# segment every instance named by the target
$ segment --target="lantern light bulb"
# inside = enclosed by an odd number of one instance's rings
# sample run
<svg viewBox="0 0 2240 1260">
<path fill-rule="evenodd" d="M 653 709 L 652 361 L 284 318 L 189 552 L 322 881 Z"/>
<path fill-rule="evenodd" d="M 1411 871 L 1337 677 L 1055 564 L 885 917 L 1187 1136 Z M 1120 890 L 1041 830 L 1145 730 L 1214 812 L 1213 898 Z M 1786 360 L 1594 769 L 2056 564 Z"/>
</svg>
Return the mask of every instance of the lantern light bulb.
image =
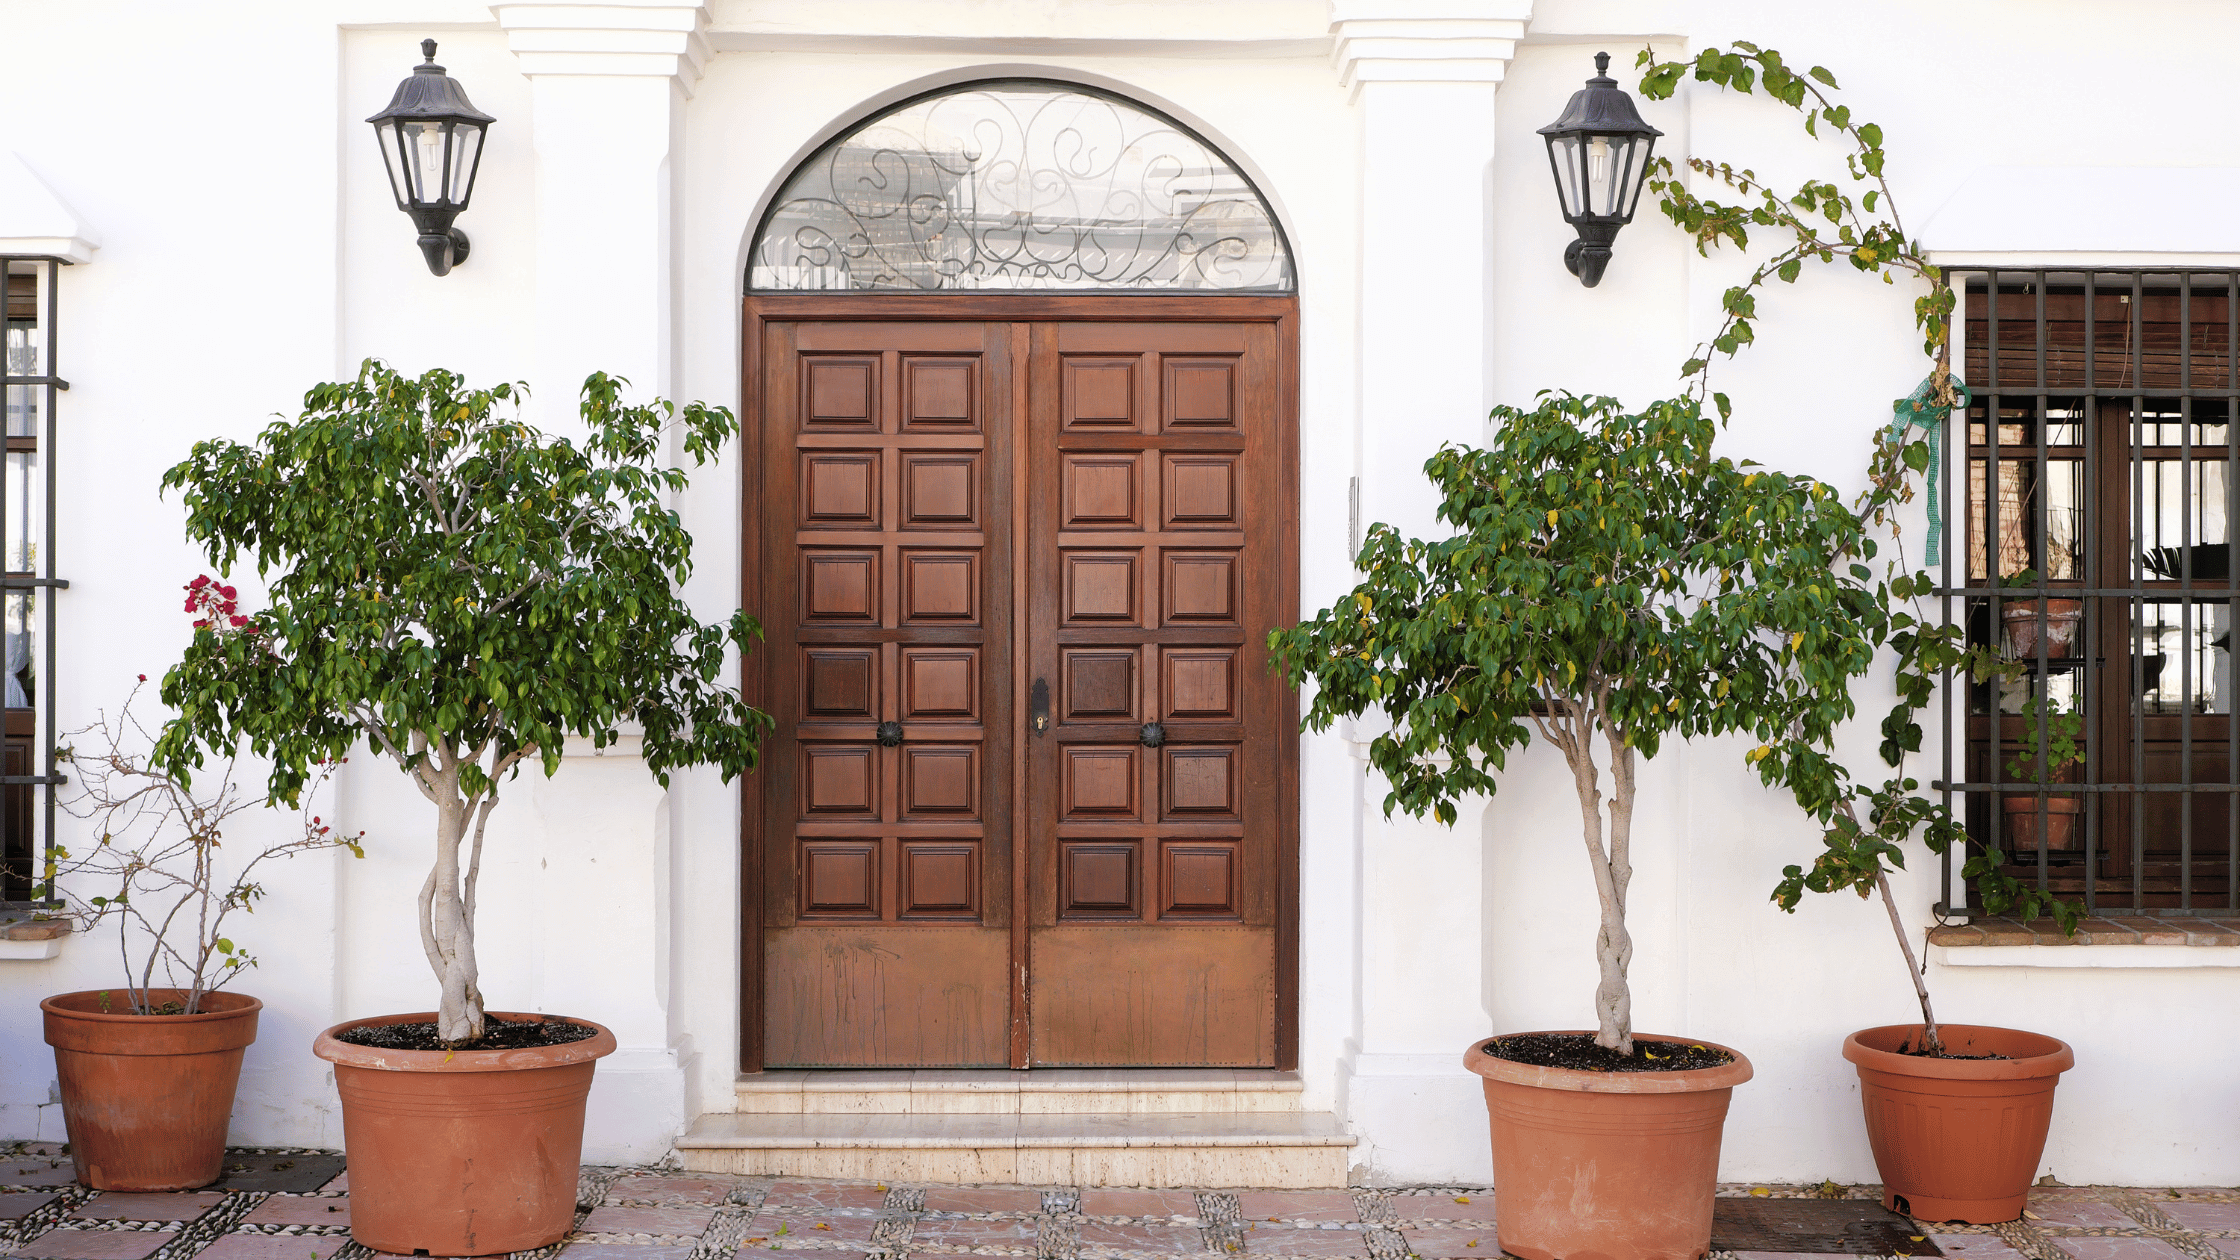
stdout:
<svg viewBox="0 0 2240 1260">
<path fill-rule="evenodd" d="M 424 125 L 417 129 L 415 140 L 420 168 L 419 190 L 423 201 L 442 201 L 447 195 L 444 178 L 444 135 L 440 126 Z"/>
</svg>

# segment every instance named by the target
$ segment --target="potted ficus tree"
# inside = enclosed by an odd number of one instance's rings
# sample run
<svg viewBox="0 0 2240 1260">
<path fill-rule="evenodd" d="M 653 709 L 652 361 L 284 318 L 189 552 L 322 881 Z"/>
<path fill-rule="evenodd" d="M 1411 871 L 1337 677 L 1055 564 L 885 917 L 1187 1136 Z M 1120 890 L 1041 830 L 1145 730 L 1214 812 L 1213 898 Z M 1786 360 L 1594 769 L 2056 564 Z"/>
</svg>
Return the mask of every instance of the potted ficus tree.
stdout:
<svg viewBox="0 0 2240 1260">
<path fill-rule="evenodd" d="M 271 792 L 291 800 L 317 768 L 362 745 L 400 769 L 433 809 L 433 866 L 418 895 L 419 943 L 441 989 L 436 1011 L 354 1018 L 321 1033 L 314 1050 L 335 1064 L 352 1179 L 352 1236 L 377 1252 L 470 1256 L 531 1249 L 559 1241 L 572 1226 L 586 1096 L 597 1058 L 615 1049 L 613 1035 L 591 1020 L 488 1009 L 477 977 L 475 912 L 485 828 L 505 786 L 525 764 L 556 774 L 569 738 L 605 748 L 634 726 L 648 773 L 712 762 L 727 780 L 752 767 L 769 720 L 719 680 L 729 651 L 745 652 L 760 630 L 746 614 L 703 625 L 678 593 L 691 565 L 691 538 L 664 501 L 688 481 L 662 454 L 669 441 L 701 465 L 736 431 L 730 412 L 695 404 L 625 405 L 622 381 L 595 373 L 582 387 L 582 441 L 547 437 L 512 414 L 519 386 L 474 389 L 443 369 L 409 379 L 370 359 L 354 381 L 314 386 L 298 419 L 273 422 L 254 442 L 205 441 L 165 476 L 165 487 L 184 490 L 188 533 L 222 570 L 250 554 L 270 584 L 257 638 L 202 636 L 164 682 L 163 699 L 181 714 L 161 735 L 159 761 L 183 777 L 207 749 L 244 740 L 271 763 Z"/>
<path fill-rule="evenodd" d="M 2003 652 L 1988 629 L 1972 644 L 1963 625 L 1942 624 L 1911 605 L 1937 590 L 1927 573 L 1908 570 L 1902 545 L 1886 561 L 1884 588 L 1895 602 L 1881 645 L 1894 650 L 1896 701 L 1881 723 L 1880 755 L 1889 772 L 1879 784 L 1855 782 L 1821 739 L 1788 738 L 1757 763 L 1765 782 L 1793 791 L 1798 804 L 1823 824 L 1823 850 L 1809 867 L 1789 865 L 1774 893 L 1776 904 L 1793 911 L 1806 891 L 1848 891 L 1883 901 L 1919 1007 L 1922 1022 L 1867 1028 L 1847 1037 L 1842 1052 L 1858 1069 L 1868 1137 L 1882 1178 L 1886 1205 L 1925 1219 L 1991 1223 L 2018 1219 L 2049 1130 L 2056 1084 L 2075 1059 L 2069 1046 L 2048 1035 L 1991 1026 L 1940 1024 L 1889 879 L 1916 834 L 1939 856 L 1970 839 L 1942 803 L 1923 797 L 1905 762 L 1923 741 L 1918 714 L 1935 701 L 1942 678 L 1964 675 L 2005 688 L 2033 681 L 2027 660 L 2069 657 L 2083 604 L 2028 570 L 2008 576 Z M 1702 196 L 1664 159 L 1653 160 L 1644 183 L 1661 212 L 1695 239 L 1701 253 L 1724 243 L 1746 251 L 1750 232 L 1769 228 L 1781 243 L 1743 282 L 1724 291 L 1720 326 L 1682 369 L 1699 397 L 1713 352 L 1731 355 L 1754 340 L 1755 291 L 1775 279 L 1793 283 L 1808 262 L 1841 263 L 1894 284 L 1900 274 L 1924 288 L 1913 309 L 1932 368 L 1915 395 L 1895 403 L 1896 422 L 1873 443 L 1859 515 L 1896 533 L 1896 509 L 1914 499 L 1914 476 L 1926 475 L 1930 492 L 1929 563 L 1935 563 L 1938 446 L 1931 436 L 1967 398 L 1949 363 L 1954 291 L 1904 228 L 1888 177 L 1882 130 L 1833 100 L 1836 78 L 1822 66 L 1794 71 L 1777 51 L 1737 40 L 1730 49 L 1706 48 L 1689 61 L 1660 62 L 1644 48 L 1642 92 L 1651 99 L 1670 97 L 1684 77 L 1745 93 L 1757 91 L 1800 112 L 1809 135 L 1840 142 L 1856 197 L 1834 182 L 1809 179 L 1793 194 L 1774 191 L 1751 170 L 1703 158 L 1686 160 L 1705 187 L 1732 187 L 1744 199 L 1733 205 Z M 1962 866 L 1986 912 L 2030 919 L 2049 916 L 2073 933 L 2083 908 L 2007 874 L 2001 849 L 1985 843 Z M 2043 785 L 2080 759 L 2081 716 L 2040 698 L 2032 686 L 2022 747 L 2009 772 Z M 2032 839 L 2051 846 L 2059 818 L 2050 798 Z M 2039 791 L 2007 819 L 2039 823 Z M 2222 566 L 2224 557 L 2203 555 L 2200 564 Z"/>
<path fill-rule="evenodd" d="M 70 734 L 57 759 L 70 767 L 76 790 L 63 807 L 89 825 L 83 851 L 58 850 L 48 879 L 81 934 L 114 923 L 121 982 L 109 988 L 59 994 L 41 1001 L 45 1039 L 53 1049 L 70 1154 L 79 1183 L 101 1191 L 171 1191 L 209 1185 L 221 1176 L 228 1127 L 246 1046 L 254 1042 L 261 1001 L 224 988 L 257 963 L 255 955 L 231 938 L 233 917 L 265 896 L 258 869 L 272 859 L 338 847 L 363 857 L 359 836 L 343 836 L 307 808 L 298 827 L 262 847 L 245 838 L 256 826 L 246 818 L 275 803 L 240 786 L 232 756 L 223 756 L 197 789 L 151 760 L 154 737 L 133 707 L 146 680 L 143 675 L 119 709 Z M 233 609 L 231 590 L 200 577 L 188 588 L 187 609 L 197 615 L 198 634 L 254 640 L 260 629 Z M 313 767 L 304 790 L 313 799 L 334 766 Z"/>
<path fill-rule="evenodd" d="M 1462 797 L 1496 791 L 1508 755 L 1537 736 L 1561 753 L 1571 773 L 1597 899 L 1595 1032 L 1529 1032 L 1492 1038 L 1469 1049 L 1466 1065 L 1486 1079 L 1501 1249 L 1534 1260 L 1585 1255 L 1695 1257 L 1708 1247 L 1721 1129 L 1731 1088 L 1752 1075 L 1743 1055 L 1707 1041 L 1633 1030 L 1628 973 L 1634 950 L 1626 922 L 1638 764 L 1670 741 L 1746 732 L 1762 740 L 1753 761 L 1787 740 L 1823 742 L 1854 712 L 1851 690 L 1887 629 L 1887 606 L 1865 567 L 1837 563 L 1863 549 L 1866 524 L 1827 485 L 1713 455 L 1718 424 L 1688 397 L 1627 412 L 1612 398 L 1543 394 L 1535 409 L 1495 408 L 1487 448 L 1443 448 L 1426 464 L 1452 537 L 1420 541 L 1375 524 L 1356 562 L 1366 577 L 1345 600 L 1269 640 L 1279 667 L 1317 684 L 1305 722 L 1313 729 L 1376 709 L 1391 725 L 1370 743 L 1370 761 L 1391 785 L 1384 807 L 1453 823 Z"/>
</svg>

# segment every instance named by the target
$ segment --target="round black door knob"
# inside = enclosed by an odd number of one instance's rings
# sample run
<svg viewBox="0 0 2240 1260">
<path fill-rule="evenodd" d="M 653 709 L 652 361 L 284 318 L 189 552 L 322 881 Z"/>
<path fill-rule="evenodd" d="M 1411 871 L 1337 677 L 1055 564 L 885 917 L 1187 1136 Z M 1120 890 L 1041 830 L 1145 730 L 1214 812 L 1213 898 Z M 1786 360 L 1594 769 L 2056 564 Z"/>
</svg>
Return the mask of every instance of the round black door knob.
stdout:
<svg viewBox="0 0 2240 1260">
<path fill-rule="evenodd" d="M 904 737 L 903 727 L 897 722 L 888 721 L 880 724 L 876 731 L 876 739 L 881 746 L 893 747 L 902 744 Z"/>
</svg>

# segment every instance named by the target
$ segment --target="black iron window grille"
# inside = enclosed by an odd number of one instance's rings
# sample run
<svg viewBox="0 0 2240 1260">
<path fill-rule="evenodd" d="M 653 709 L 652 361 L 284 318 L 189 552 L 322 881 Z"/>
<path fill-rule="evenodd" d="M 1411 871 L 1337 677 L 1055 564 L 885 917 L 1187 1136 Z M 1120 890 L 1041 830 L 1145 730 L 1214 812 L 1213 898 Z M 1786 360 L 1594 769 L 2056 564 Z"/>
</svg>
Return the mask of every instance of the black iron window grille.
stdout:
<svg viewBox="0 0 2240 1260">
<path fill-rule="evenodd" d="M 54 890 L 46 883 L 54 845 L 56 768 L 54 590 L 69 585 L 54 575 L 56 398 L 69 384 L 60 378 L 56 361 L 59 259 L 0 256 L 0 285 L 5 297 L 5 354 L 0 363 L 0 400 L 4 400 L 5 468 L 0 474 L 0 580 L 0 692 L 4 692 L 4 753 L 0 753 L 0 901 L 52 902 Z"/>
<path fill-rule="evenodd" d="M 1939 790 L 1970 833 L 1966 852 L 1947 855 L 1939 913 L 1968 914 L 1961 863 L 1995 847 L 2008 873 L 2085 904 L 2089 914 L 2230 915 L 2240 910 L 2240 808 L 2240 706 L 2231 659 L 2240 577 L 2231 561 L 2232 523 L 2240 517 L 2240 362 L 2240 270 L 2173 269 L 2079 272 L 1999 269 L 1951 273 L 1962 296 L 1958 358 L 1974 397 L 1943 434 L 1948 501 L 1965 505 L 1942 561 L 1941 611 L 1947 625 L 1964 621 L 1969 643 L 1993 648 L 2011 675 L 1986 681 L 1948 675 Z"/>
</svg>

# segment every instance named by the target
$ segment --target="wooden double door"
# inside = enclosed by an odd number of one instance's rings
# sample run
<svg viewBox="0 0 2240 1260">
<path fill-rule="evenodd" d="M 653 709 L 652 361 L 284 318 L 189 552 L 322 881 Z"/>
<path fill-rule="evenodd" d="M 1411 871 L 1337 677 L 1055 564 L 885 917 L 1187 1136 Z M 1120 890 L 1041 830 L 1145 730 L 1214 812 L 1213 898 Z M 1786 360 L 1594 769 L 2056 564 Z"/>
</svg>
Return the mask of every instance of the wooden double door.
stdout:
<svg viewBox="0 0 2240 1260">
<path fill-rule="evenodd" d="M 1261 299 L 1168 306 L 1179 318 L 1147 318 L 1143 298 L 1062 318 L 1043 318 L 884 317 L 893 300 L 770 299 L 749 308 L 749 362 L 761 448 L 749 589 L 764 622 L 763 701 L 780 722 L 750 798 L 749 1067 L 1283 1066 L 1290 1056 L 1296 815 L 1294 697 L 1269 670 L 1265 638 L 1297 602 L 1290 302 Z"/>
</svg>

